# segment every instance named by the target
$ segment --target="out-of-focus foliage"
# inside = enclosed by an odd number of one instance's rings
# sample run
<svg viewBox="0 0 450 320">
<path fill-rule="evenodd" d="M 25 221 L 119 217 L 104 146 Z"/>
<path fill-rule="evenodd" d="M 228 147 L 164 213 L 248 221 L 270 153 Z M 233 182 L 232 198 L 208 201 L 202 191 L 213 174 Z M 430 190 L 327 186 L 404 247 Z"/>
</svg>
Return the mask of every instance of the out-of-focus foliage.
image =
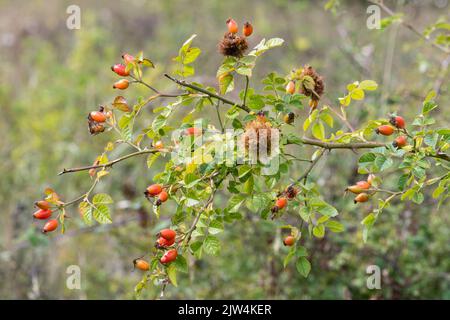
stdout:
<svg viewBox="0 0 450 320">
<path fill-rule="evenodd" d="M 160 75 L 178 51 L 179 45 L 193 32 L 197 33 L 196 43 L 203 51 L 197 62 L 202 68 L 202 82 L 216 87 L 216 70 L 222 59 L 215 46 L 223 33 L 225 20 L 230 16 L 240 21 L 250 20 L 256 29 L 251 41 L 252 48 L 262 38 L 281 37 L 287 41 L 282 50 L 275 50 L 254 70 L 256 78 L 261 78 L 274 69 L 286 75 L 294 65 L 311 64 L 325 76 L 328 96 L 337 97 L 346 93 L 345 84 L 354 79 L 375 79 L 380 85 L 376 94 L 365 100 L 365 108 L 359 108 L 356 100 L 349 116 L 350 122 L 359 123 L 396 111 L 410 121 L 420 112 L 425 93 L 440 85 L 438 126 L 448 126 L 448 75 L 442 74 L 443 53 L 434 50 L 394 22 L 383 31 L 366 29 L 366 2 L 339 1 L 333 12 L 325 11 L 321 1 L 195 1 L 154 1 L 79 1 L 82 17 L 81 30 L 68 30 L 65 23 L 69 1 L 14 2 L 4 0 L 0 5 L 0 54 L 2 58 L 0 88 L 1 180 L 0 184 L 1 226 L 0 264 L 0 298 L 88 298 L 92 299 L 133 298 L 133 287 L 142 276 L 132 269 L 132 261 L 152 245 L 156 231 L 168 225 L 170 217 L 164 215 L 158 222 L 140 195 L 160 166 L 148 171 L 144 159 L 137 158 L 117 165 L 115 173 L 103 181 L 98 189 L 114 196 L 113 226 L 85 228 L 75 208 L 68 210 L 67 235 L 45 237 L 39 233 L 39 224 L 31 222 L 32 204 L 49 184 L 63 195 L 79 195 L 90 186 L 86 172 L 60 178 L 56 175 L 62 168 L 92 163 L 108 140 L 107 134 L 91 137 L 86 128 L 86 115 L 100 104 L 109 103 L 113 96 L 111 85 L 116 78 L 109 69 L 122 53 L 144 50 L 158 66 L 149 80 L 168 90 L 174 86 Z M 327 298 L 450 298 L 449 221 L 447 203 L 438 208 L 430 193 L 421 205 L 396 202 L 379 217 L 367 243 L 363 245 L 360 221 L 371 211 L 363 212 L 342 197 L 343 187 L 354 182 L 357 174 L 358 155 L 347 152 L 329 155 L 326 164 L 320 164 L 312 174 L 329 202 L 340 210 L 340 220 L 346 227 L 346 233 L 328 234 L 321 240 L 311 238 L 305 242 L 314 268 L 307 280 L 300 276 L 293 265 L 284 270 L 281 262 L 288 251 L 281 243 L 280 227 L 243 210 L 244 219 L 235 223 L 221 236 L 222 252 L 219 257 L 190 262 L 190 275 L 180 274 L 177 288 L 171 287 L 166 291 L 167 298 L 275 298 L 280 299 Z M 408 4 L 396 6 L 422 30 L 434 25 L 443 13 L 443 9 L 431 4 Z M 366 288 L 366 267 L 373 264 L 380 266 L 383 275 L 381 291 Z M 66 286 L 66 268 L 71 265 L 80 265 L 82 290 L 69 290 Z M 155 298 L 157 287 L 143 291 L 142 298 Z M 145 88 L 132 88 L 134 96 L 145 96 Z M 150 124 L 152 119 L 148 111 L 148 119 L 142 118 L 143 123 Z M 298 163 L 298 176 L 306 167 Z M 218 204 L 228 198 L 219 194 Z M 293 224 L 299 221 L 298 215 L 292 215 Z M 125 147 L 119 147 L 114 152 L 121 153 Z"/>
</svg>

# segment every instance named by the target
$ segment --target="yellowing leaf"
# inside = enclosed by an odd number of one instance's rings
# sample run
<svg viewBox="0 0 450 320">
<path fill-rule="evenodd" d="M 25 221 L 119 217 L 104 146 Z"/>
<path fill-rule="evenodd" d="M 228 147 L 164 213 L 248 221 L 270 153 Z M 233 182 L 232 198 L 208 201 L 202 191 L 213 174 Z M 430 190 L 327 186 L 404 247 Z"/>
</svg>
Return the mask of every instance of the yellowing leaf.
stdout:
<svg viewBox="0 0 450 320">
<path fill-rule="evenodd" d="M 372 91 L 377 89 L 378 85 L 375 81 L 371 80 L 364 80 L 359 84 L 359 88 L 363 90 Z"/>
<path fill-rule="evenodd" d="M 351 98 L 355 100 L 360 100 L 364 99 L 364 97 L 365 95 L 363 90 L 358 88 L 356 89 L 354 89 L 350 94 Z"/>
</svg>

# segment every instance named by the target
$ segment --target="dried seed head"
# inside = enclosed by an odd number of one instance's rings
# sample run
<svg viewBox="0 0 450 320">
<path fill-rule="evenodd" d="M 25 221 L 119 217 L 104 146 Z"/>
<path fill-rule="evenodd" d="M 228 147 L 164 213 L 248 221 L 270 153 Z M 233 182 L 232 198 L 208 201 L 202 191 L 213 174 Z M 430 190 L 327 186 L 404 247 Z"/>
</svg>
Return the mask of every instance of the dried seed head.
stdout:
<svg viewBox="0 0 450 320">
<path fill-rule="evenodd" d="M 223 39 L 219 42 L 218 49 L 219 47 L 219 52 L 225 56 L 231 56 L 239 58 L 242 57 L 245 52 L 248 48 L 248 44 L 246 38 L 230 32 L 225 33 Z"/>
<path fill-rule="evenodd" d="M 300 92 L 305 95 L 310 97 L 313 101 L 319 101 L 321 96 L 324 92 L 325 85 L 322 77 L 309 65 L 305 65 L 301 74 L 301 79 L 302 79 L 300 88 Z"/>
<path fill-rule="evenodd" d="M 245 131 L 242 137 L 246 151 L 253 150 L 254 146 L 256 146 L 256 151 L 260 156 L 264 149 L 269 157 L 271 154 L 271 146 L 272 148 L 271 140 L 273 131 L 279 129 L 274 129 L 263 113 L 258 113 L 256 120 L 251 121 L 247 123 L 245 127 Z"/>
</svg>

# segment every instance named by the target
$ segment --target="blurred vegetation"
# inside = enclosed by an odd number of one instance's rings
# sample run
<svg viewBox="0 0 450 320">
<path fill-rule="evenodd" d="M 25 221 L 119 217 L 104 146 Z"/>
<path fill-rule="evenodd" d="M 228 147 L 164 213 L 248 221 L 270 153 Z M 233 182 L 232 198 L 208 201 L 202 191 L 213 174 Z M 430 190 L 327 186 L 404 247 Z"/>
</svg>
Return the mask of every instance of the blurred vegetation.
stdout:
<svg viewBox="0 0 450 320">
<path fill-rule="evenodd" d="M 78 1 L 82 16 L 81 30 L 66 29 L 66 8 L 72 1 L 42 1 L 0 1 L 0 74 L 0 104 L 2 115 L 0 122 L 0 173 L 1 232 L 0 259 L 0 299 L 43 299 L 132 299 L 134 286 L 142 276 L 136 271 L 132 272 L 132 261 L 152 245 L 156 230 L 170 223 L 170 207 L 165 208 L 161 220 L 157 221 L 141 194 L 159 167 L 146 171 L 145 158 L 120 163 L 98 188 L 113 196 L 117 203 L 112 217 L 118 225 L 85 228 L 75 208 L 68 211 L 67 235 L 45 237 L 39 233 L 40 224 L 32 220 L 33 201 L 40 198 L 45 187 L 51 186 L 67 200 L 83 193 L 91 184 L 87 172 L 61 177 L 56 175 L 62 168 L 92 163 L 113 133 L 90 137 L 85 116 L 100 104 L 111 102 L 115 94 L 110 86 L 116 78 L 109 68 L 125 52 L 135 53 L 141 50 L 158 65 L 150 80 L 166 91 L 173 90 L 173 85 L 162 76 L 183 41 L 193 33 L 197 33 L 196 45 L 204 51 L 197 62 L 197 71 L 203 82 L 215 86 L 215 73 L 222 58 L 215 47 L 224 30 L 224 22 L 230 15 L 240 22 L 251 20 L 256 29 L 250 45 L 255 45 L 261 38 L 280 37 L 286 40 L 285 45 L 265 55 L 256 70 L 255 80 L 274 70 L 285 75 L 293 68 L 308 63 L 325 76 L 327 96 L 334 100 L 345 92 L 345 85 L 355 80 L 375 79 L 381 88 L 350 116 L 351 122 L 355 124 L 396 111 L 410 121 L 420 108 L 423 98 L 440 77 L 443 54 L 429 47 L 397 23 L 382 31 L 366 29 L 366 1 L 342 1 L 335 14 L 324 9 L 325 1 L 225 1 L 215 0 L 187 1 Z M 291 299 L 450 298 L 449 206 L 445 203 L 439 210 L 430 196 L 420 205 L 397 203 L 386 211 L 373 230 L 368 243 L 362 245 L 360 220 L 367 214 L 343 197 L 343 188 L 355 180 L 357 156 L 351 152 L 331 153 L 327 161 L 313 171 L 311 178 L 317 180 L 329 202 L 340 210 L 340 220 L 348 228 L 345 233 L 327 235 L 323 240 L 312 239 L 305 241 L 314 266 L 309 278 L 303 279 L 291 266 L 283 271 L 282 260 L 287 251 L 281 244 L 278 225 L 245 212 L 245 218 L 231 226 L 221 237 L 224 246 L 220 256 L 192 262 L 190 275 L 181 275 L 178 288 L 170 287 L 167 291 L 167 298 Z M 390 6 L 400 11 L 421 30 L 444 15 L 448 18 L 449 7 L 439 8 L 430 1 L 387 1 Z M 437 125 L 449 125 L 449 82 L 445 74 L 439 98 L 440 112 Z M 365 268 L 371 264 L 380 265 L 383 274 L 381 290 L 367 290 Z M 67 290 L 66 285 L 66 267 L 79 264 L 82 274 L 82 290 Z M 144 89 L 135 87 L 125 94 L 131 96 L 146 96 Z M 154 298 L 159 288 L 150 288 L 143 293 L 143 298 Z M 149 124 L 152 115 L 150 107 L 142 121 Z M 224 193 L 216 200 L 218 204 L 228 196 Z M 297 169 L 299 175 L 304 167 L 299 163 Z M 126 152 L 123 147 L 113 152 Z M 299 221 L 294 214 L 291 221 Z"/>
</svg>

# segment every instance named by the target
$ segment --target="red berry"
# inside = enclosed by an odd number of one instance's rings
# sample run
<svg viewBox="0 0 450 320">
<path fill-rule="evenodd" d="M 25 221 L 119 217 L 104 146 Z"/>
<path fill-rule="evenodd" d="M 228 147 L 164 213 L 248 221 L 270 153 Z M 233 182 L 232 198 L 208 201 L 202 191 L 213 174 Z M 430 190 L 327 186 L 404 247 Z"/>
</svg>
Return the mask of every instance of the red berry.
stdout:
<svg viewBox="0 0 450 320">
<path fill-rule="evenodd" d="M 360 186 L 356 185 L 353 185 L 348 187 L 347 186 L 346 191 L 349 191 L 355 194 L 359 194 L 359 193 L 363 192 L 363 190 Z"/>
<path fill-rule="evenodd" d="M 128 88 L 129 84 L 129 81 L 126 79 L 122 79 L 118 81 L 113 84 L 113 88 L 116 89 L 124 90 Z"/>
<path fill-rule="evenodd" d="M 165 202 L 165 200 L 166 202 L 168 198 L 168 194 L 167 192 L 163 190 L 163 192 L 162 190 L 160 194 L 159 192 L 158 198 L 161 203 Z"/>
<path fill-rule="evenodd" d="M 176 249 L 172 249 L 170 250 L 169 250 L 164 254 L 160 260 L 160 261 L 162 264 L 166 264 L 173 261 L 177 258 L 178 253 Z"/>
<path fill-rule="evenodd" d="M 402 135 L 403 136 L 398 136 L 394 141 L 393 143 L 394 147 L 400 148 L 404 147 L 407 143 L 407 137 Z"/>
<path fill-rule="evenodd" d="M 146 190 L 146 195 L 153 197 L 161 193 L 162 189 L 162 185 L 158 184 L 152 184 L 154 185 L 150 185 Z"/>
<path fill-rule="evenodd" d="M 134 267 L 140 270 L 144 271 L 148 271 L 150 268 L 150 266 L 148 262 L 142 259 L 137 259 L 133 261 L 134 263 Z"/>
<path fill-rule="evenodd" d="M 292 246 L 295 242 L 295 237 L 291 236 L 287 236 L 283 241 L 283 244 L 286 246 Z"/>
<path fill-rule="evenodd" d="M 92 111 L 89 115 L 89 119 L 97 122 L 101 123 L 105 122 L 107 118 L 105 114 L 103 112 L 97 111 Z"/>
<path fill-rule="evenodd" d="M 190 127 L 186 129 L 186 135 L 193 136 L 195 135 L 196 136 L 201 134 L 202 130 L 199 128 L 194 127 Z"/>
<path fill-rule="evenodd" d="M 163 149 L 164 147 L 164 145 L 162 141 L 156 141 L 153 145 L 154 148 L 157 149 Z"/>
<path fill-rule="evenodd" d="M 249 37 L 253 32 L 253 26 L 248 22 L 247 22 L 244 24 L 243 31 L 244 36 Z"/>
<path fill-rule="evenodd" d="M 39 201 L 35 202 L 35 206 L 36 206 L 41 209 L 44 210 L 48 210 L 50 207 L 50 203 L 44 200 Z"/>
<path fill-rule="evenodd" d="M 235 20 L 231 18 L 229 18 L 226 22 L 228 29 L 229 32 L 232 33 L 237 33 L 238 31 L 238 26 Z"/>
<path fill-rule="evenodd" d="M 159 232 L 159 236 L 165 239 L 170 241 L 171 240 L 175 239 L 176 235 L 176 232 L 174 230 L 168 229 L 164 229 Z"/>
<path fill-rule="evenodd" d="M 131 63 L 135 61 L 135 57 L 127 53 L 126 53 L 122 55 L 122 57 L 124 61 L 126 64 Z"/>
<path fill-rule="evenodd" d="M 276 202 L 276 207 L 278 207 L 278 209 L 283 209 L 287 204 L 287 199 L 283 197 L 279 198 L 278 198 Z"/>
<path fill-rule="evenodd" d="M 355 184 L 362 189 L 369 189 L 371 185 L 370 184 L 369 182 L 365 181 L 360 181 Z"/>
<path fill-rule="evenodd" d="M 381 125 L 374 131 L 378 134 L 381 134 L 387 136 L 389 136 L 393 134 L 394 130 L 395 129 L 391 126 L 387 125 Z"/>
<path fill-rule="evenodd" d="M 394 116 L 396 117 L 391 117 L 390 122 L 393 125 L 400 129 L 406 128 L 405 127 L 405 121 L 403 117 L 399 116 Z"/>
<path fill-rule="evenodd" d="M 295 90 L 295 82 L 291 80 L 291 82 L 290 80 L 286 86 L 286 93 L 290 94 L 294 94 Z"/>
<path fill-rule="evenodd" d="M 364 193 L 361 193 L 357 195 L 354 200 L 354 203 L 363 202 L 367 202 L 369 198 L 368 194 Z"/>
<path fill-rule="evenodd" d="M 171 239 L 173 240 L 168 240 L 162 237 L 159 237 L 157 241 L 157 247 L 161 248 L 168 247 L 174 244 L 175 242 L 175 238 Z"/>
<path fill-rule="evenodd" d="M 40 209 L 33 214 L 34 218 L 42 220 L 48 219 L 52 214 L 52 210 L 48 209 L 45 210 L 41 209 Z"/>
<path fill-rule="evenodd" d="M 42 230 L 43 233 L 51 232 L 58 228 L 58 221 L 55 219 L 51 220 L 49 220 L 44 226 Z"/>
<path fill-rule="evenodd" d="M 376 176 L 373 174 L 369 174 L 367 180 L 368 183 L 371 184 L 373 184 L 371 183 L 375 180 Z"/>
<path fill-rule="evenodd" d="M 126 70 L 126 66 L 123 64 L 119 64 L 121 63 L 117 64 L 116 64 L 111 67 L 111 70 L 120 76 L 128 76 L 130 74 L 129 71 Z"/>
</svg>

